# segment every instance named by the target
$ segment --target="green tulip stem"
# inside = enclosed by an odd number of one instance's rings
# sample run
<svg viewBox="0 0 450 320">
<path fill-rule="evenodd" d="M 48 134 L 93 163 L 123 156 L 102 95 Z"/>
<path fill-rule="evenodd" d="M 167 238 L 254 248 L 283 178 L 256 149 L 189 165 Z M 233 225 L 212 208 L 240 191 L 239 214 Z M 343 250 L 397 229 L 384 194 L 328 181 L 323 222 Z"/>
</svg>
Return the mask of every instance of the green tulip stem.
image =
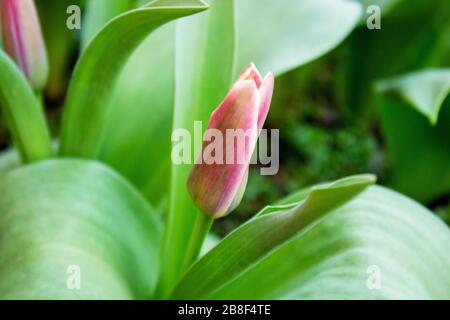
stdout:
<svg viewBox="0 0 450 320">
<path fill-rule="evenodd" d="M 213 223 L 213 219 L 209 216 L 201 212 L 198 212 L 188 244 L 183 264 L 183 271 L 187 270 L 188 267 L 197 259 L 205 239 Z"/>
</svg>

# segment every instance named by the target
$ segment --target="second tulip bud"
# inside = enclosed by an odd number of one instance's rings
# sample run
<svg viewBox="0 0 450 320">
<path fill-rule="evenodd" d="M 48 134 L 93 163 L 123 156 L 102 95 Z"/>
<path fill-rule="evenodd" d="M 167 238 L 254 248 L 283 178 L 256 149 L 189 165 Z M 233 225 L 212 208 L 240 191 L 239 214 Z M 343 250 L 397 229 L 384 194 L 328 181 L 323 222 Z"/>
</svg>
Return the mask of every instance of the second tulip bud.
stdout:
<svg viewBox="0 0 450 320">
<path fill-rule="evenodd" d="M 1 29 L 3 37 L 3 43 L 5 52 L 13 59 L 22 71 L 32 86 L 37 91 L 42 90 L 47 82 L 48 72 L 48 61 L 47 54 L 36 8 L 33 0 L 0 0 L 0 11 Z"/>
</svg>

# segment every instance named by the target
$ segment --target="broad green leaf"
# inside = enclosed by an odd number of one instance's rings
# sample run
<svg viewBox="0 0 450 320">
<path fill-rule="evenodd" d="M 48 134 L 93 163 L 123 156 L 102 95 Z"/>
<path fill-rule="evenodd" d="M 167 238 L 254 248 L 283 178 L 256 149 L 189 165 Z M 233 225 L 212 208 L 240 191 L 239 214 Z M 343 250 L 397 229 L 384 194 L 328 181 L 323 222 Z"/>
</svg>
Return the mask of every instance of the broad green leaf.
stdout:
<svg viewBox="0 0 450 320">
<path fill-rule="evenodd" d="M 448 273 L 450 266 L 450 229 L 430 211 L 404 196 L 379 186 L 372 186 L 342 206 L 334 209 L 271 250 L 268 250 L 253 263 L 243 267 L 240 261 L 248 256 L 248 252 L 241 247 L 256 246 L 253 242 L 259 241 L 242 230 L 258 220 L 253 221 L 237 230 L 218 245 L 191 269 L 180 283 L 174 297 L 186 299 L 201 297 L 213 299 L 432 299 L 450 299 L 450 277 Z M 274 219 L 288 214 L 282 211 L 258 219 Z M 240 232 L 240 242 L 225 249 Z M 259 236 L 265 241 L 272 238 Z M 222 269 L 223 264 L 227 264 L 227 270 Z"/>
<path fill-rule="evenodd" d="M 396 94 L 404 99 L 428 119 L 432 125 L 437 124 L 439 112 L 444 101 L 450 92 L 450 69 L 430 69 L 409 74 L 381 81 L 377 85 L 377 91 L 382 93 L 389 92 Z"/>
<path fill-rule="evenodd" d="M 342 0 L 259 0 L 255 1 L 249 0 L 236 0 L 237 43 L 238 53 L 237 71 L 243 69 L 249 62 L 253 61 L 263 73 L 271 71 L 278 75 L 318 58 L 334 48 L 345 39 L 358 23 L 361 15 L 361 6 L 357 2 Z"/>
<path fill-rule="evenodd" d="M 318 223 L 278 249 L 272 252 L 259 263 L 253 266 L 241 276 L 212 294 L 210 298 L 236 298 L 321 299 L 450 299 L 450 278 L 447 271 L 450 266 L 448 251 L 450 247 L 450 230 L 427 209 L 400 195 L 379 187 L 373 187 L 346 205 L 336 210 Z M 265 279 L 259 282 L 255 279 Z"/>
<path fill-rule="evenodd" d="M 194 138 L 194 121 L 202 121 L 204 131 L 207 127 L 208 120 L 213 110 L 217 107 L 228 91 L 232 83 L 235 50 L 234 31 L 234 6 L 233 1 L 213 0 L 208 3 L 212 6 L 208 11 L 198 15 L 178 22 L 176 33 L 176 49 L 180 54 L 176 55 L 175 109 L 174 114 L 174 129 L 187 129 Z M 183 263 L 187 245 L 198 211 L 190 198 L 186 188 L 186 182 L 191 165 L 172 165 L 170 185 L 170 196 L 163 250 L 163 268 L 158 292 L 161 297 L 165 297 L 170 291 L 183 271 Z M 192 163 L 197 155 L 192 154 Z"/>
<path fill-rule="evenodd" d="M 116 81 L 124 65 L 134 50 L 151 32 L 169 21 L 205 10 L 207 7 L 202 0 L 156 0 L 145 7 L 127 12 L 110 21 L 92 41 L 81 57 L 75 69 L 69 89 L 63 122 L 60 153 L 64 156 L 72 156 L 93 158 L 98 156 L 99 149 L 109 104 Z"/>
<path fill-rule="evenodd" d="M 419 201 L 427 203 L 435 200 L 450 192 L 450 138 L 450 99 L 446 99 L 440 111 L 439 120 L 435 126 L 431 125 L 429 121 L 409 104 L 398 98 L 389 96 L 380 96 L 377 102 L 381 117 L 383 135 L 386 142 L 387 154 L 387 159 L 390 166 L 390 174 L 387 181 L 388 185 L 403 193 L 408 195 Z"/>
<path fill-rule="evenodd" d="M 192 266 L 176 287 L 172 297 L 178 299 L 184 299 L 188 298 L 199 299 L 207 298 L 214 292 L 243 273 L 277 247 L 282 245 L 304 229 L 313 224 L 330 211 L 348 201 L 375 181 L 375 177 L 370 175 L 352 177 L 313 188 L 304 201 L 292 207 L 257 216 L 239 228 L 224 239 L 200 260 Z"/>
<path fill-rule="evenodd" d="M 50 136 L 45 118 L 41 107 L 36 96 L 22 73 L 11 59 L 0 49 L 0 106 L 6 119 L 11 132 L 12 137 L 20 154 L 21 160 L 26 163 L 51 157 Z"/>
<path fill-rule="evenodd" d="M 162 232 L 158 217 L 134 188 L 120 176 L 99 163 L 81 160 L 51 160 L 16 169 L 0 178 L 0 265 L 0 298 L 5 299 L 133 299 L 151 298 L 159 270 L 159 249 Z M 71 285 L 77 285 L 78 270 L 80 275 L 80 289 L 71 289 Z"/>
</svg>

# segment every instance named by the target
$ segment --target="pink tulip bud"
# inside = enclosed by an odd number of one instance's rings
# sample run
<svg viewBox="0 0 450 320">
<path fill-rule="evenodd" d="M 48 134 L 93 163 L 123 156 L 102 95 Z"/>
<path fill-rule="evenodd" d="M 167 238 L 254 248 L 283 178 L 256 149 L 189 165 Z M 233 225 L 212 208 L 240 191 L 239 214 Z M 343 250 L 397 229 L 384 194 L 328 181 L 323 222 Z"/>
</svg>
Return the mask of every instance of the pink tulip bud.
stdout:
<svg viewBox="0 0 450 320">
<path fill-rule="evenodd" d="M 240 202 L 246 187 L 250 160 L 256 145 L 257 139 L 266 119 L 270 107 L 274 86 L 274 76 L 270 73 L 263 79 L 254 65 L 250 64 L 241 74 L 224 100 L 211 116 L 203 144 L 202 153 L 192 168 L 188 181 L 188 190 L 194 202 L 202 211 L 215 219 L 225 216 L 235 209 Z M 217 145 L 217 136 L 220 132 L 223 139 L 223 150 L 214 150 L 213 157 L 216 161 L 212 162 L 207 159 L 212 144 Z"/>
<path fill-rule="evenodd" d="M 16 63 L 22 71 L 34 89 L 38 91 L 43 89 L 46 83 L 48 74 L 48 62 L 47 55 L 36 8 L 33 0 L 0 0 L 0 19 L 2 23 L 1 30 L 2 28 L 4 50 Z"/>
</svg>

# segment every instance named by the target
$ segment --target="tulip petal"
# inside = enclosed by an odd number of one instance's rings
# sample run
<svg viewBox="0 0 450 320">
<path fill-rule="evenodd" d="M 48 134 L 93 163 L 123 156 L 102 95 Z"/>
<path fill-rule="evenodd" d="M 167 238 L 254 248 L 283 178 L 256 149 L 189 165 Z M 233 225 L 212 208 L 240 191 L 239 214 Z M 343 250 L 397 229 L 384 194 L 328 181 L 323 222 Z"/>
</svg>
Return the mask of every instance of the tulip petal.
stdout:
<svg viewBox="0 0 450 320">
<path fill-rule="evenodd" d="M 231 212 L 238 207 L 238 206 L 242 200 L 243 196 L 245 192 L 248 180 L 249 171 L 249 167 L 247 167 L 247 168 L 240 184 L 230 206 L 227 211 L 227 212 Z"/>
<path fill-rule="evenodd" d="M 253 80 L 259 89 L 262 83 L 262 78 L 258 70 L 254 64 L 250 63 L 239 76 L 237 80 L 237 81 L 244 80 Z"/>
<path fill-rule="evenodd" d="M 26 67 L 23 41 L 21 41 L 21 37 L 22 33 L 18 13 L 18 8 L 19 2 L 7 0 L 0 0 L 1 19 L 2 23 L 3 35 L 3 39 L 5 51 L 9 53 L 16 61 L 17 64 L 21 69 L 28 78 L 28 71 Z"/>
<path fill-rule="evenodd" d="M 245 189 L 242 185 L 246 174 L 251 156 L 255 147 L 258 135 L 257 130 L 257 122 L 260 105 L 260 95 L 256 83 L 252 80 L 242 80 L 237 82 L 228 95 L 211 116 L 208 129 L 217 129 L 222 133 L 224 149 L 223 162 L 210 164 L 202 163 L 195 163 L 188 180 L 188 190 L 197 206 L 205 213 L 217 218 L 224 216 L 229 212 L 239 190 Z M 240 130 L 245 133 L 244 142 L 242 146 L 236 141 L 236 137 L 227 136 L 227 129 Z M 202 151 L 204 150 L 211 142 L 205 140 Z M 232 164 L 226 161 L 233 151 Z M 231 144 L 232 148 L 227 147 Z"/>
<path fill-rule="evenodd" d="M 274 88 L 274 76 L 272 73 L 268 73 L 265 77 L 259 89 L 260 92 L 261 102 L 258 118 L 258 130 L 261 130 L 267 117 L 270 107 L 272 99 Z"/>
</svg>

